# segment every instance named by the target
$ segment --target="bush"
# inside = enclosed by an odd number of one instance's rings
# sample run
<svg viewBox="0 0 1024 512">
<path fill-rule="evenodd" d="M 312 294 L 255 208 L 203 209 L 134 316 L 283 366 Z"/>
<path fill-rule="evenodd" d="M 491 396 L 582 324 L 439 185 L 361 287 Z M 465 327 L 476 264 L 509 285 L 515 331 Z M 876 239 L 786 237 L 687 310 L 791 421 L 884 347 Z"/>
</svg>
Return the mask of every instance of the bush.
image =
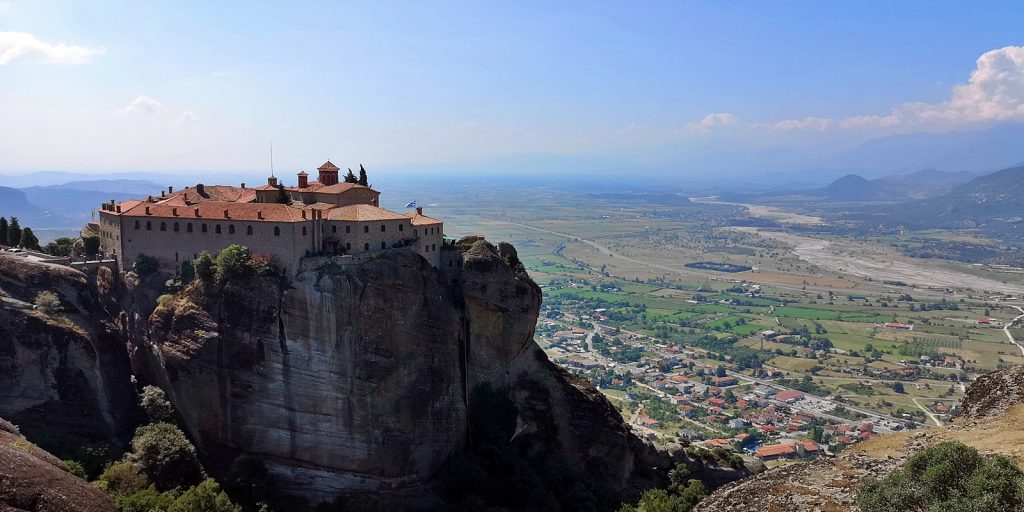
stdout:
<svg viewBox="0 0 1024 512">
<path fill-rule="evenodd" d="M 217 273 L 216 264 L 210 255 L 210 254 L 204 251 L 198 257 L 195 261 L 194 265 L 196 277 L 197 277 L 205 284 L 211 284 Z"/>
<path fill-rule="evenodd" d="M 75 240 L 67 237 L 61 237 L 52 242 L 48 243 L 42 250 L 46 253 L 55 256 L 66 257 L 70 255 L 74 246 Z"/>
<path fill-rule="evenodd" d="M 140 253 L 136 258 L 134 264 L 134 270 L 137 275 L 142 276 L 146 276 L 157 272 L 159 268 L 159 260 L 155 257 L 146 255 Z"/>
<path fill-rule="evenodd" d="M 116 507 L 119 512 L 167 512 L 175 502 L 175 496 L 171 493 L 160 493 L 153 485 L 145 489 L 129 495 L 114 496 L 114 502 Z"/>
<path fill-rule="evenodd" d="M 205 475 L 194 447 L 179 428 L 167 423 L 156 423 L 138 428 L 131 443 L 132 452 L 129 456 L 132 461 L 138 463 L 142 470 L 161 491 L 179 487 L 187 487 L 202 481 Z"/>
<path fill-rule="evenodd" d="M 142 391 L 140 398 L 140 405 L 152 422 L 161 422 L 170 421 L 174 415 L 174 409 L 163 390 L 154 386 L 145 386 Z"/>
<path fill-rule="evenodd" d="M 62 311 L 63 309 L 58 295 L 49 291 L 41 291 L 35 296 L 34 303 L 37 310 L 47 315 L 52 315 Z"/>
<path fill-rule="evenodd" d="M 233 503 L 227 495 L 213 479 L 207 479 L 187 490 L 178 497 L 170 507 L 167 512 L 241 512 L 241 507 Z"/>
<path fill-rule="evenodd" d="M 72 460 L 63 460 L 64 463 L 69 473 L 84 480 L 88 480 L 88 474 L 82 464 L 76 461 Z"/>
<path fill-rule="evenodd" d="M 127 460 L 123 460 L 109 465 L 99 476 L 97 480 L 103 483 L 106 491 L 113 496 L 131 495 L 146 489 L 151 485 L 142 469 L 138 464 Z"/>
<path fill-rule="evenodd" d="M 217 268 L 216 275 L 217 280 L 227 280 L 243 278 L 247 277 L 247 265 L 250 256 L 248 247 L 237 244 L 232 244 L 221 251 L 216 258 L 216 264 Z"/>
<path fill-rule="evenodd" d="M 180 281 L 183 286 L 187 285 L 193 281 L 196 276 L 196 272 L 193 264 L 189 261 L 185 261 L 181 263 L 180 277 Z"/>
<path fill-rule="evenodd" d="M 1008 458 L 998 455 L 983 457 L 976 450 L 961 443 L 951 441 L 938 444 L 915 454 L 898 470 L 881 480 L 870 479 L 862 487 L 856 501 L 863 512 L 883 512 L 909 510 L 961 511 L 1018 510 L 1024 503 L 1024 473 Z"/>
</svg>

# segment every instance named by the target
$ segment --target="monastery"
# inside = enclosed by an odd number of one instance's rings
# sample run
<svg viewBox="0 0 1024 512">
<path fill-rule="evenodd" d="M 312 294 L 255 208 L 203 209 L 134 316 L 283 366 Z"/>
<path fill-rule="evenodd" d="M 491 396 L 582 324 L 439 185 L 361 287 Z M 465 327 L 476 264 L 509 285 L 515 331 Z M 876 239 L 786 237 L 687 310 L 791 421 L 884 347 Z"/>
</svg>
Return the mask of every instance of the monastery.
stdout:
<svg viewBox="0 0 1024 512">
<path fill-rule="evenodd" d="M 176 271 L 184 261 L 194 260 L 204 251 L 214 255 L 231 244 L 242 244 L 254 252 L 272 254 L 280 264 L 296 273 L 302 258 L 311 256 L 352 255 L 401 247 L 410 247 L 437 268 L 443 243 L 443 222 L 424 215 L 420 207 L 414 213 L 400 214 L 379 208 L 379 192 L 368 186 L 339 181 L 339 167 L 328 161 L 318 168 L 318 180 L 310 182 L 307 173 L 299 171 L 296 187 L 284 187 L 271 175 L 266 184 L 254 188 L 199 184 L 176 192 L 170 187 L 158 197 L 103 204 L 99 212 L 100 248 L 103 257 L 116 260 L 121 269 L 130 269 L 139 254 L 156 257 L 162 270 Z"/>
</svg>

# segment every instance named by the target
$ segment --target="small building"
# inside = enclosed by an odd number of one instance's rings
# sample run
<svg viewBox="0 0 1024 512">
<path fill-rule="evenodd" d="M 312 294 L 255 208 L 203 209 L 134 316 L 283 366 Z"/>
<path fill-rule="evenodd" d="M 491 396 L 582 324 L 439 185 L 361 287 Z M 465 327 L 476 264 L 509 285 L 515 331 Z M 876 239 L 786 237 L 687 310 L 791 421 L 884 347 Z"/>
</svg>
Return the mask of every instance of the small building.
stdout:
<svg viewBox="0 0 1024 512">
<path fill-rule="evenodd" d="M 803 400 L 805 396 L 804 393 L 797 390 L 786 390 L 775 394 L 775 399 L 785 402 L 790 403 L 798 401 Z"/>
<path fill-rule="evenodd" d="M 755 456 L 765 461 L 783 459 L 808 458 L 815 457 L 819 454 L 820 450 L 818 446 L 815 442 L 807 440 L 794 442 L 763 446 L 759 447 L 755 452 Z"/>
</svg>

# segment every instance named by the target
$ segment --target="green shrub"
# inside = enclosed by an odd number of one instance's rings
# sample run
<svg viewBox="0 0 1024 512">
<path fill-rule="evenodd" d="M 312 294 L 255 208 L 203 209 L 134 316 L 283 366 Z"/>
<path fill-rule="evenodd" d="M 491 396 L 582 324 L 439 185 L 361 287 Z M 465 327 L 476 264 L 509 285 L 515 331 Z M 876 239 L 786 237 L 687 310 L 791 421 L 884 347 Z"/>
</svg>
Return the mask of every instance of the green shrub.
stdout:
<svg viewBox="0 0 1024 512">
<path fill-rule="evenodd" d="M 211 284 L 217 273 L 216 264 L 208 252 L 203 251 L 195 261 L 194 265 L 196 277 L 197 277 L 205 284 Z"/>
<path fill-rule="evenodd" d="M 1009 459 L 1001 455 L 981 456 L 976 450 L 961 443 L 951 441 L 937 444 L 914 455 L 898 470 L 881 480 L 871 479 L 864 483 L 856 502 L 863 512 L 891 512 L 909 510 L 962 512 L 997 510 L 1020 510 L 1024 503 L 1024 473 Z"/>
<path fill-rule="evenodd" d="M 181 264 L 180 277 L 180 281 L 183 286 L 187 285 L 193 281 L 196 277 L 196 273 L 195 268 L 192 262 L 186 260 Z"/>
<path fill-rule="evenodd" d="M 84 480 L 88 480 L 88 475 L 85 469 L 82 464 L 76 461 L 72 460 L 63 460 L 64 463 L 69 473 Z"/>
<path fill-rule="evenodd" d="M 140 396 L 140 405 L 152 422 L 161 422 L 170 421 L 174 415 L 174 409 L 163 390 L 154 386 L 145 386 Z"/>
<path fill-rule="evenodd" d="M 123 460 L 110 464 L 100 475 L 96 480 L 103 483 L 106 491 L 113 496 L 131 495 L 146 489 L 151 485 L 139 464 L 127 460 Z"/>
<path fill-rule="evenodd" d="M 227 495 L 213 479 L 207 479 L 187 490 L 179 496 L 169 508 L 167 512 L 241 512 L 241 507 L 233 503 Z"/>
<path fill-rule="evenodd" d="M 137 275 L 142 276 L 150 275 L 158 271 L 159 267 L 159 260 L 155 257 L 146 255 L 140 253 L 136 258 L 134 264 L 134 270 Z"/>
<path fill-rule="evenodd" d="M 179 428 L 167 423 L 156 423 L 138 428 L 131 443 L 132 452 L 129 456 L 132 461 L 137 463 L 159 490 L 166 490 L 178 487 L 184 488 L 202 481 L 205 475 L 194 447 Z"/>
<path fill-rule="evenodd" d="M 130 495 L 122 495 L 114 497 L 115 506 L 119 512 L 168 512 L 175 501 L 175 496 L 172 492 L 162 493 L 156 490 L 154 485 Z"/>
<path fill-rule="evenodd" d="M 244 278 L 248 275 L 248 269 L 247 264 L 250 257 L 249 248 L 238 244 L 231 244 L 220 252 L 216 259 L 216 267 L 217 265 L 216 278 L 219 280 L 228 280 Z"/>
<path fill-rule="evenodd" d="M 49 291 L 41 291 L 35 296 L 34 303 L 37 310 L 47 315 L 52 315 L 61 312 L 63 309 L 58 295 Z"/>
</svg>

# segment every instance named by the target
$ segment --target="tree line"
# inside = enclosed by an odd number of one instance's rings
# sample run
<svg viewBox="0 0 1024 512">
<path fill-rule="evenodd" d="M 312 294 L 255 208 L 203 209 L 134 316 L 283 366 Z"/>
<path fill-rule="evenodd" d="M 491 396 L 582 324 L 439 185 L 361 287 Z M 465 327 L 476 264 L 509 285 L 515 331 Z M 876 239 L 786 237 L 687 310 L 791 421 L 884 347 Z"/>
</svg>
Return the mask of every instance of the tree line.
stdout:
<svg viewBox="0 0 1024 512">
<path fill-rule="evenodd" d="M 11 217 L 10 221 L 5 217 L 0 217 L 0 245 L 5 245 L 11 247 L 22 247 L 35 250 L 41 250 L 38 239 L 30 227 L 21 228 L 18 217 Z"/>
</svg>

